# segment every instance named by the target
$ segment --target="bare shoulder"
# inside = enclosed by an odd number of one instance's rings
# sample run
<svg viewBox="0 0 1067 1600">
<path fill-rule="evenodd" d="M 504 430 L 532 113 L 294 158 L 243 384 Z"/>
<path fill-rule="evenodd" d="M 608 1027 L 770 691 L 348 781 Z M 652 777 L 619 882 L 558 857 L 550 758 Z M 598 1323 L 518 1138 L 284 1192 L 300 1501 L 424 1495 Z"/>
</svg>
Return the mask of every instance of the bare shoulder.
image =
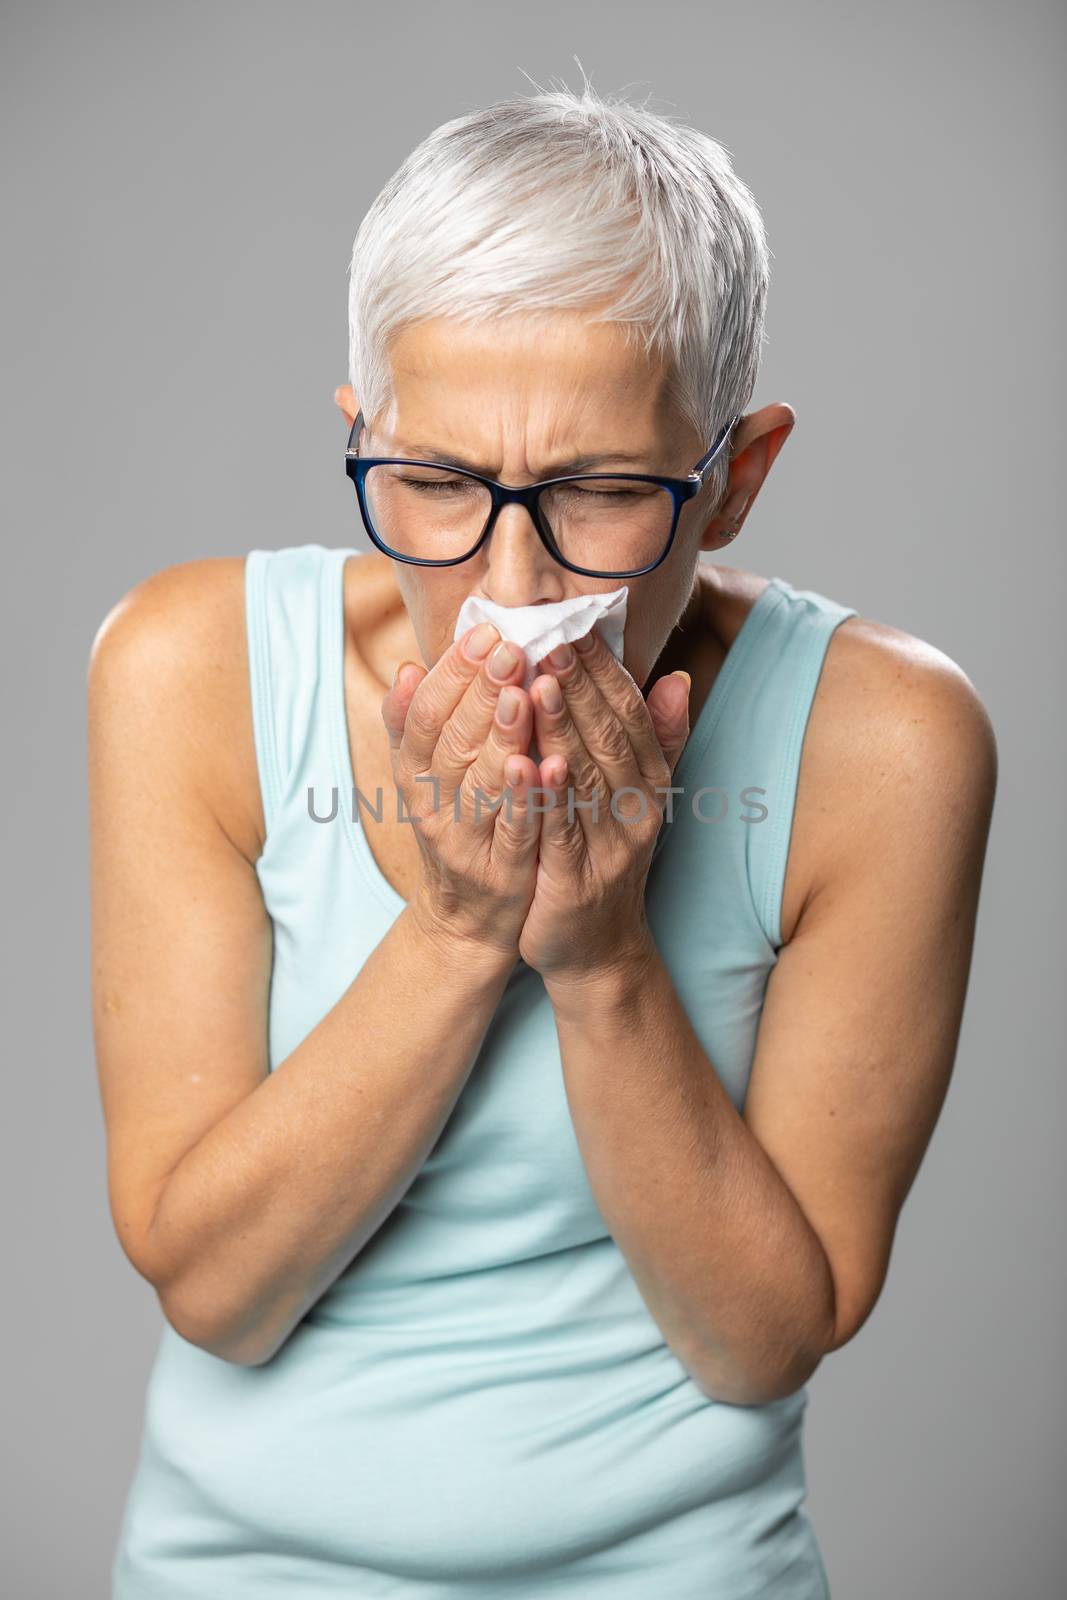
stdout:
<svg viewBox="0 0 1067 1600">
<path fill-rule="evenodd" d="M 856 867 L 866 853 L 880 846 L 891 856 L 917 827 L 949 830 L 965 853 L 981 856 L 993 806 L 998 768 L 997 746 L 991 719 L 976 687 L 959 664 L 937 647 L 894 626 L 856 615 L 836 627 L 827 650 L 804 741 L 794 829 L 806 864 L 794 925 L 807 902 Z"/>
<path fill-rule="evenodd" d="M 182 767 L 195 783 L 234 845 L 251 863 L 261 853 L 265 831 L 254 745 L 245 612 L 245 558 L 239 556 L 206 558 L 174 564 L 138 582 L 113 605 L 95 633 L 88 661 L 90 739 L 121 722 L 143 740 L 147 759 Z"/>
</svg>

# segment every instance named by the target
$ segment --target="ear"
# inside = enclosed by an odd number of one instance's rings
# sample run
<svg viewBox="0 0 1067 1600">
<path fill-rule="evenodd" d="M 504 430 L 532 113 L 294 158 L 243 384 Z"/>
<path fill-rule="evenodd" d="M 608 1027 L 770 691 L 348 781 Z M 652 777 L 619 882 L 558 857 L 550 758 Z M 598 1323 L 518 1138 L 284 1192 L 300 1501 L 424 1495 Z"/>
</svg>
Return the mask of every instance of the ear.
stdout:
<svg viewBox="0 0 1067 1600">
<path fill-rule="evenodd" d="M 345 417 L 350 431 L 359 410 L 359 404 L 350 385 L 346 384 L 335 389 L 334 394 L 335 401 Z"/>
<path fill-rule="evenodd" d="M 730 460 L 727 492 L 719 509 L 703 529 L 700 550 L 715 550 L 734 538 L 740 530 L 763 483 L 795 423 L 796 417 L 792 407 L 784 403 L 775 403 L 743 418 L 737 433 L 739 444 Z"/>
</svg>

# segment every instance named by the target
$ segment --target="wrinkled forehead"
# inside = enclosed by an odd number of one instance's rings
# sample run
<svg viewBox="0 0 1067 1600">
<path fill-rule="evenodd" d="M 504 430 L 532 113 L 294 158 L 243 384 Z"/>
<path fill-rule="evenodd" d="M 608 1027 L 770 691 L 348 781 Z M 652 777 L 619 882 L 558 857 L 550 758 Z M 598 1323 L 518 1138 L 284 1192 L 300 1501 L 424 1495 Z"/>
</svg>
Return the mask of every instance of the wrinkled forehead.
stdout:
<svg viewBox="0 0 1067 1600">
<path fill-rule="evenodd" d="M 619 324 L 597 323 L 573 313 L 547 316 L 516 315 L 467 324 L 455 319 L 435 318 L 400 329 L 389 342 L 390 394 L 374 418 L 365 416 L 368 440 L 374 447 L 414 454 L 431 445 L 442 454 L 481 455 L 480 465 L 502 467 L 505 461 L 575 455 L 626 454 L 639 461 L 660 462 L 681 431 L 669 366 L 661 355 L 648 355 Z"/>
</svg>

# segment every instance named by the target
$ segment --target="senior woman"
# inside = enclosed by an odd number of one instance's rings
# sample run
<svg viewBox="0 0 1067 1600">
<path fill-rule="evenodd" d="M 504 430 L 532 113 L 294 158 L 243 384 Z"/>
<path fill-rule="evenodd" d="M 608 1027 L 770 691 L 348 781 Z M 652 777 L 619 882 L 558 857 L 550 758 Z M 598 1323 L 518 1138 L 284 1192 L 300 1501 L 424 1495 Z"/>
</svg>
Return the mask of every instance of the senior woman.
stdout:
<svg viewBox="0 0 1067 1600">
<path fill-rule="evenodd" d="M 868 1319 L 885 1279 L 895 1225 L 946 1094 L 965 996 L 997 758 L 987 714 L 964 672 L 936 648 L 789 580 L 699 560 L 736 536 L 796 419 L 785 403 L 746 411 L 759 366 L 769 259 L 757 204 L 713 139 L 641 108 L 600 100 L 589 87 L 504 101 L 440 127 L 414 151 L 366 214 L 352 254 L 350 383 L 337 391 L 368 550 L 304 543 L 171 567 L 132 588 L 99 628 L 90 664 L 94 1007 L 114 1227 L 133 1265 L 156 1289 L 166 1320 L 148 1391 L 142 1445 L 114 1559 L 114 1600 L 266 1600 L 270 1595 L 814 1600 L 830 1591 L 805 1499 L 802 1431 L 807 1379 Z M 528 661 L 506 620 L 572 615 L 584 595 L 597 622 L 548 657 Z M 613 648 L 604 607 L 623 590 L 625 639 Z M 472 598 L 502 621 L 455 630 Z"/>
</svg>

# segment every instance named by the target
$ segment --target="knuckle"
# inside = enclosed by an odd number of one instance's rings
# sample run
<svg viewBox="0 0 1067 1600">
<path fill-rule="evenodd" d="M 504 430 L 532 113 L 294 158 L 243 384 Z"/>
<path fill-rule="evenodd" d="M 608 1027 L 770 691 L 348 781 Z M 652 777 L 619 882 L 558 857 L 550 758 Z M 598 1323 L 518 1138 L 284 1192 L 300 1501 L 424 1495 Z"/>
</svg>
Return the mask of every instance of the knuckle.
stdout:
<svg viewBox="0 0 1067 1600">
<path fill-rule="evenodd" d="M 479 672 L 473 682 L 469 691 L 472 702 L 479 713 L 487 710 L 491 712 L 495 710 L 502 688 L 506 686 L 496 682 L 488 676 L 487 664 L 483 663 Z"/>
<path fill-rule="evenodd" d="M 574 775 L 574 788 L 598 795 L 601 801 L 607 800 L 607 794 L 603 786 L 599 770 L 588 755 L 574 757 L 575 768 Z M 571 765 L 572 758 L 568 755 L 568 765 Z"/>
<path fill-rule="evenodd" d="M 631 749 L 629 735 L 617 718 L 612 717 L 601 722 L 597 728 L 595 737 L 599 748 L 612 760 L 621 762 L 625 760 Z"/>
<path fill-rule="evenodd" d="M 437 748 L 439 755 L 448 767 L 469 766 L 477 759 L 479 750 L 463 720 L 454 717 L 445 722 L 438 737 Z"/>
<path fill-rule="evenodd" d="M 611 801 L 612 814 L 616 819 L 625 823 L 628 828 L 639 830 L 647 825 L 649 817 L 655 810 L 655 806 L 651 805 L 647 793 L 642 789 L 636 794 L 632 788 L 626 787 L 612 791 Z"/>
<path fill-rule="evenodd" d="M 405 720 L 405 731 L 410 730 L 411 734 L 422 743 L 435 735 L 438 723 L 438 714 L 434 706 L 424 699 L 420 700 L 416 695 L 409 705 Z"/>
<path fill-rule="evenodd" d="M 569 824 L 560 830 L 557 842 L 557 847 L 565 859 L 573 861 L 577 870 L 585 861 L 586 849 L 580 823 L 576 821 L 573 827 Z"/>
<path fill-rule="evenodd" d="M 672 771 L 665 758 L 661 758 L 652 762 L 652 774 L 649 781 L 655 791 L 668 789 L 671 785 Z M 660 805 L 665 804 L 666 795 L 661 793 L 654 793 L 654 798 Z"/>
<path fill-rule="evenodd" d="M 491 770 L 480 759 L 467 769 L 467 774 L 459 788 L 465 815 L 469 810 L 470 818 L 474 819 L 476 805 L 478 821 L 485 821 L 491 813 L 490 807 L 498 805 L 502 793 L 501 786 Z"/>
<path fill-rule="evenodd" d="M 493 686 L 487 676 L 486 661 L 474 662 L 468 661 L 457 644 L 455 648 L 456 653 L 448 660 L 448 692 L 454 697 L 458 696 L 462 703 L 480 712 L 485 705 L 493 702 L 500 686 Z"/>
<path fill-rule="evenodd" d="M 643 694 L 635 682 L 629 682 L 619 690 L 622 703 L 622 715 L 628 722 L 635 723 L 639 720 L 640 714 L 645 708 L 646 703 Z"/>
<path fill-rule="evenodd" d="M 516 736 L 517 720 L 508 728 L 499 726 L 494 717 L 483 752 L 483 758 L 486 754 L 491 758 L 495 769 L 502 772 L 503 763 L 507 756 L 513 753 L 516 747 Z"/>
</svg>

